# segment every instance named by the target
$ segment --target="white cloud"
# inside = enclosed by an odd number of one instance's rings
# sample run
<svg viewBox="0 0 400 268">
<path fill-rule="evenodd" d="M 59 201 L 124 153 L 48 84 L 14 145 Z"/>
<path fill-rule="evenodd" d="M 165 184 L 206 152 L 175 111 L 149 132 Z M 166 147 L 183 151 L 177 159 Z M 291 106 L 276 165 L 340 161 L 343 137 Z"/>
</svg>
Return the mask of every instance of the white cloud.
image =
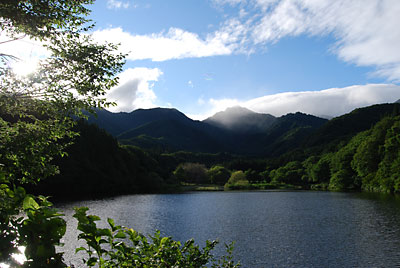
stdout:
<svg viewBox="0 0 400 268">
<path fill-rule="evenodd" d="M 331 47 L 341 60 L 361 66 L 373 66 L 377 68 L 376 75 L 382 76 L 392 81 L 400 81 L 400 35 L 398 28 L 400 24 L 400 2 L 396 0 L 317 0 L 254 0 L 254 5 L 258 6 L 261 19 L 253 24 L 251 32 L 252 38 L 255 44 L 264 44 L 276 42 L 283 37 L 305 35 L 318 36 L 332 34 L 337 42 Z"/>
<path fill-rule="evenodd" d="M 128 1 L 109 0 L 107 0 L 107 8 L 110 9 L 119 9 L 123 8 L 126 9 L 130 6 L 130 2 Z"/>
<path fill-rule="evenodd" d="M 120 49 L 125 53 L 129 53 L 126 59 L 133 60 L 151 59 L 153 61 L 162 61 L 174 59 L 193 58 L 221 55 L 229 55 L 236 49 L 237 37 L 220 32 L 208 35 L 206 38 L 202 39 L 196 34 L 176 28 L 170 28 L 168 32 L 163 32 L 155 34 L 143 35 L 134 35 L 127 32 L 120 28 L 110 28 L 93 32 L 93 36 L 95 40 L 102 42 L 112 39 L 114 43 L 121 43 Z M 232 25 L 225 25 L 226 28 L 232 27 Z"/>
<path fill-rule="evenodd" d="M 333 117 L 342 115 L 358 108 L 381 103 L 392 103 L 400 98 L 400 86 L 391 84 L 370 84 L 366 85 L 358 85 L 342 88 L 334 88 L 317 91 L 289 92 L 275 94 L 261 97 L 245 101 L 241 101 L 234 99 L 220 99 L 222 100 L 209 99 L 208 103 L 210 107 L 209 111 L 203 114 L 194 115 L 189 116 L 198 120 L 207 118 L 217 112 L 225 110 L 226 108 L 238 105 L 260 113 L 267 113 L 276 116 L 280 116 L 289 113 L 301 112 L 318 116 Z"/>
<path fill-rule="evenodd" d="M 198 99 L 198 104 L 202 106 L 208 106 L 209 108 L 206 112 L 198 114 L 186 114 L 188 117 L 194 120 L 203 120 L 213 115 L 218 112 L 225 110 L 227 108 L 239 105 L 243 105 L 242 104 L 239 100 L 226 98 L 217 100 L 212 98 L 207 101 L 207 103 L 202 97 Z"/>
<path fill-rule="evenodd" d="M 162 61 L 174 59 L 207 57 L 221 55 L 230 55 L 236 53 L 251 54 L 257 49 L 269 44 L 277 42 L 283 37 L 304 35 L 313 36 L 325 36 L 330 35 L 336 40 L 331 49 L 341 60 L 361 66 L 371 66 L 376 68 L 374 75 L 380 76 L 396 82 L 400 81 L 400 32 L 397 27 L 400 23 L 400 1 L 395 0 L 253 0 L 213 0 L 212 3 L 219 6 L 228 5 L 237 8 L 237 17 L 228 16 L 225 22 L 220 25 L 219 29 L 202 37 L 195 33 L 176 28 L 170 28 L 167 32 L 154 33 L 146 35 L 137 35 L 124 31 L 120 28 L 112 28 L 96 31 L 95 35 L 98 40 L 111 40 L 122 43 L 122 50 L 129 53 L 128 59 L 133 60 L 150 59 L 154 61 Z M 115 0 L 111 3 L 123 3 Z"/>
<path fill-rule="evenodd" d="M 371 105 L 379 103 L 391 103 L 400 98 L 400 86 L 389 84 L 369 84 L 367 85 L 358 85 L 342 88 L 334 88 L 318 91 L 290 92 L 276 94 L 262 97 L 246 101 L 243 105 L 248 108 L 258 112 L 269 113 L 273 115 L 278 116 L 299 111 L 305 113 L 321 116 L 328 116 L 332 117 L 341 115 L 349 112 L 357 108 Z"/>
<path fill-rule="evenodd" d="M 129 112 L 135 109 L 142 108 L 151 108 L 156 107 L 155 102 L 157 98 L 153 90 L 153 82 L 158 81 L 158 78 L 163 74 L 162 71 L 157 68 L 152 69 L 146 68 L 131 68 L 122 72 L 119 76 L 119 85 L 111 90 L 106 96 L 108 101 L 113 101 L 117 103 L 117 107 L 110 107 L 109 110 L 113 112 Z"/>
<path fill-rule="evenodd" d="M 211 98 L 209 101 L 213 108 L 211 111 L 212 114 L 226 109 L 227 108 L 239 105 L 242 105 L 239 103 L 241 102 L 236 99 L 228 99 L 230 98 L 219 99 L 219 100 Z"/>
<path fill-rule="evenodd" d="M 247 1 L 245 0 L 213 0 L 213 3 L 219 5 L 224 5 L 228 4 L 232 6 L 242 3 L 244 3 Z"/>
</svg>

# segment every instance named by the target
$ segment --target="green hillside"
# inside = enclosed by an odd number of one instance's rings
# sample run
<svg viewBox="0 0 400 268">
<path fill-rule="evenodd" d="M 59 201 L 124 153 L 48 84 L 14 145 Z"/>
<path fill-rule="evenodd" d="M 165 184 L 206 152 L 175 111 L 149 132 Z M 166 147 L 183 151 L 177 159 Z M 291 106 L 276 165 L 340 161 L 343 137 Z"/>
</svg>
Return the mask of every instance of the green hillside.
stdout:
<svg viewBox="0 0 400 268">
<path fill-rule="evenodd" d="M 328 120 L 299 113 L 286 115 L 278 118 L 265 114 L 258 114 L 243 108 L 236 107 L 220 113 L 202 122 L 192 120 L 176 110 L 160 108 L 144 110 L 137 110 L 130 113 L 112 113 L 105 111 L 99 112 L 96 119 L 92 117 L 88 122 L 93 122 L 115 136 L 121 143 L 133 145 L 146 149 L 162 153 L 181 151 L 188 151 L 208 153 L 223 152 L 246 155 L 256 155 L 260 156 L 277 155 L 284 153 L 300 145 L 303 139 L 324 124 Z"/>
<path fill-rule="evenodd" d="M 356 109 L 350 113 L 332 119 L 325 125 L 315 133 L 311 135 L 305 145 L 308 147 L 319 146 L 325 146 L 330 145 L 328 147 L 334 146 L 338 143 L 348 141 L 356 134 L 362 131 L 367 130 L 383 118 L 387 116 L 396 115 L 400 115 L 400 104 L 395 103 L 393 104 L 382 104 Z"/>
</svg>

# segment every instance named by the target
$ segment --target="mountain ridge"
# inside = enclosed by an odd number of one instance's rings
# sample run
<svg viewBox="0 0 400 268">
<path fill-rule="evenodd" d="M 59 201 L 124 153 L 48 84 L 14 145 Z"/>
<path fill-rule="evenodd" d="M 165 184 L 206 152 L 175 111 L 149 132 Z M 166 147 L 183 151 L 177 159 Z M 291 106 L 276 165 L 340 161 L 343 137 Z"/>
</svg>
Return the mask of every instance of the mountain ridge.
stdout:
<svg viewBox="0 0 400 268">
<path fill-rule="evenodd" d="M 266 114 L 259 114 L 242 107 L 235 107 L 219 113 L 202 121 L 194 121 L 176 109 L 164 108 L 142 109 L 136 110 L 130 113 L 111 113 L 107 111 L 100 111 L 96 118 L 90 117 L 89 122 L 95 123 L 118 139 L 120 143 L 137 146 L 142 148 L 159 152 L 167 152 L 188 151 L 210 153 L 225 152 L 235 154 L 267 157 L 280 155 L 297 148 L 320 147 L 336 146 L 340 141 L 346 141 L 359 132 L 368 129 L 386 115 L 400 114 L 400 103 L 379 104 L 356 109 L 349 113 L 329 120 L 315 116 L 298 112 L 276 117 Z"/>
<path fill-rule="evenodd" d="M 251 132 L 264 132 L 273 124 L 276 119 L 277 118 L 269 114 L 259 113 L 254 112 L 246 108 L 238 106 L 228 108 L 224 111 L 219 112 L 208 118 L 202 121 L 209 124 L 232 131 L 240 133 Z"/>
<path fill-rule="evenodd" d="M 235 107 L 219 113 L 214 116 L 203 121 L 194 121 L 176 109 L 164 108 L 141 109 L 126 113 L 113 113 L 106 111 L 99 111 L 96 117 L 90 117 L 88 122 L 97 124 L 119 140 L 123 144 L 132 145 L 151 150 L 171 152 L 183 150 L 189 151 L 210 153 L 223 152 L 250 155 L 268 155 L 272 152 L 280 152 L 288 149 L 307 133 L 315 130 L 325 123 L 326 119 L 311 120 L 314 116 L 298 113 L 277 118 L 268 114 L 260 114 L 241 107 Z M 279 146 L 277 142 L 289 141 L 290 146 Z M 222 120 L 225 124 L 217 123 Z"/>
</svg>

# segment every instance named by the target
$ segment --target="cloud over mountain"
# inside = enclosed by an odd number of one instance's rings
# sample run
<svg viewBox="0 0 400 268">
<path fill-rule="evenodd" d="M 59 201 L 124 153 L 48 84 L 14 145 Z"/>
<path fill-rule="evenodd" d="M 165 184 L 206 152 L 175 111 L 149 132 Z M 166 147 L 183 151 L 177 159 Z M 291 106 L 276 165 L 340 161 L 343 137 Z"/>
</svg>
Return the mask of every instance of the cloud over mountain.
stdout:
<svg viewBox="0 0 400 268">
<path fill-rule="evenodd" d="M 148 68 L 128 68 L 119 75 L 119 85 L 111 90 L 106 96 L 108 101 L 113 101 L 117 103 L 117 107 L 110 107 L 109 110 L 115 112 L 129 112 L 135 109 L 142 108 L 150 108 L 155 107 L 156 96 L 152 89 L 153 85 L 153 82 L 158 81 L 158 79 L 163 73 L 157 68 L 152 69 Z"/>
<path fill-rule="evenodd" d="M 211 99 L 207 102 L 210 108 L 208 113 L 203 115 L 191 115 L 192 118 L 203 119 L 219 111 L 225 110 L 228 107 L 239 105 L 247 108 L 259 113 L 267 113 L 276 116 L 280 116 L 289 113 L 301 112 L 318 116 L 327 117 L 333 117 L 345 114 L 354 109 L 380 103 L 392 103 L 400 97 L 400 86 L 391 84 L 370 84 L 366 85 L 358 85 L 342 88 L 334 88 L 317 91 L 287 92 L 269 95 L 244 101 L 235 99 Z"/>
</svg>

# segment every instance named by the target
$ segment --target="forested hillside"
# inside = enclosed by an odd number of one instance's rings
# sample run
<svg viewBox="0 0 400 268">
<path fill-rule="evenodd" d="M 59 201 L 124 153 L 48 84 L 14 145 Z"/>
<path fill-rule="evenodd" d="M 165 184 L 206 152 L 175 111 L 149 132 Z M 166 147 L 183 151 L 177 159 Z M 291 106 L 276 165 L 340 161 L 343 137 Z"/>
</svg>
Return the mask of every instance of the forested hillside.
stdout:
<svg viewBox="0 0 400 268">
<path fill-rule="evenodd" d="M 178 114 L 182 120 L 164 120 L 160 118 L 119 135 L 119 141 L 96 126 L 81 122 L 77 125 L 80 136 L 68 150 L 69 157 L 58 158 L 56 162 L 60 167 L 62 174 L 39 184 L 39 191 L 51 195 L 62 197 L 90 198 L 116 194 L 178 190 L 180 183 L 225 184 L 236 171 L 243 171 L 241 185 L 271 188 L 287 185 L 309 189 L 356 190 L 387 192 L 400 192 L 400 104 L 383 104 L 358 109 L 350 113 L 329 121 L 303 113 L 290 114 L 277 118 L 265 133 L 241 134 L 241 138 L 234 143 L 224 142 L 225 148 L 218 142 L 224 139 L 235 139 L 236 135 L 222 137 L 218 140 L 212 138 L 210 127 L 206 133 L 201 122 L 192 121 L 173 110 L 156 110 L 155 113 Z M 259 155 L 247 156 L 248 148 L 257 148 Z M 228 143 L 237 147 L 236 154 L 232 154 L 229 150 Z M 149 118 L 145 110 L 141 110 L 141 118 Z M 120 144 L 128 139 L 130 143 L 141 147 Z M 217 127 L 212 126 L 216 133 L 221 133 Z M 243 184 L 244 177 L 248 184 Z M 177 151 L 170 148 L 181 149 Z"/>
<path fill-rule="evenodd" d="M 400 105 L 396 103 L 378 105 L 357 109 L 350 113 L 331 120 L 305 140 L 304 144 L 290 153 L 281 155 L 280 157 L 268 160 L 268 180 L 274 182 L 281 182 L 321 189 L 340 190 L 360 190 L 386 192 L 399 192 L 400 171 L 399 152 L 400 128 Z"/>
<path fill-rule="evenodd" d="M 219 113 L 204 121 L 194 121 L 174 109 L 157 108 L 136 110 L 130 113 L 111 113 L 107 111 L 98 111 L 97 118 L 89 116 L 89 121 L 108 131 L 122 143 L 136 146 L 159 153 L 168 153 L 180 151 L 186 151 L 208 153 L 224 152 L 249 156 L 265 156 L 278 155 L 289 151 L 302 143 L 303 139 L 321 127 L 328 120 L 300 113 L 290 114 L 276 118 L 267 114 L 259 114 L 240 107 L 236 107 Z"/>
<path fill-rule="evenodd" d="M 308 147 L 321 146 L 334 145 L 341 142 L 347 141 L 356 134 L 370 128 L 385 116 L 400 115 L 400 105 L 396 103 L 393 104 L 382 104 L 356 109 L 350 113 L 332 119 L 320 129 L 312 135 L 311 135 L 305 145 Z"/>
<path fill-rule="evenodd" d="M 80 120 L 75 130 L 81 134 L 74 140 L 74 144 L 67 149 L 67 156 L 57 158 L 54 162 L 60 167 L 60 174 L 39 183 L 31 190 L 43 194 L 53 196 L 57 198 L 80 199 L 94 198 L 119 194 L 147 192 L 161 191 L 168 187 L 167 182 L 159 174 L 162 172 L 159 168 L 159 163 L 147 153 L 139 148 L 131 146 L 122 146 L 108 133 L 94 125 L 90 125 Z"/>
<path fill-rule="evenodd" d="M 311 187 L 327 188 L 331 190 L 362 190 L 384 192 L 399 192 L 400 188 L 400 116 L 387 116 L 381 120 L 371 128 L 355 135 L 348 142 L 344 142 L 334 151 L 310 155 L 303 162 L 295 161 L 289 162 L 284 166 L 270 171 L 269 175 L 271 180 L 288 182 L 298 184 L 307 184 Z"/>
</svg>

